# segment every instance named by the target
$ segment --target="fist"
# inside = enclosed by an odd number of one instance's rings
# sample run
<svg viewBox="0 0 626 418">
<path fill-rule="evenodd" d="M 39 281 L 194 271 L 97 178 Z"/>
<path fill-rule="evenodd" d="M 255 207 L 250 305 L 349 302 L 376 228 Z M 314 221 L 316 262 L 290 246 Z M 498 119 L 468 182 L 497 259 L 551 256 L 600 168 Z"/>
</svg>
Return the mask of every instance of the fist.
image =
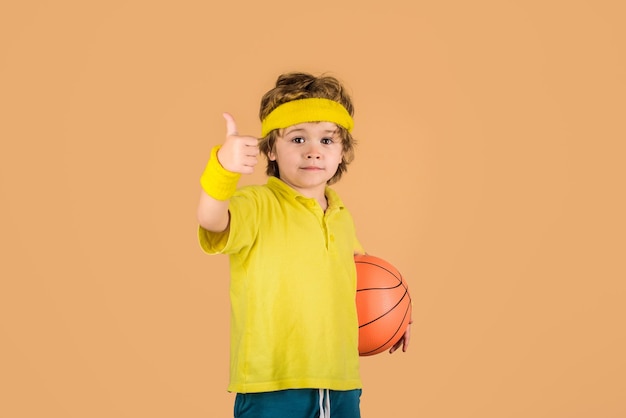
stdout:
<svg viewBox="0 0 626 418">
<path fill-rule="evenodd" d="M 217 156 L 220 163 L 226 170 L 237 173 L 246 174 L 251 174 L 258 162 L 259 150 L 257 137 L 239 135 L 234 118 L 229 113 L 224 113 L 223 116 L 226 122 L 226 139 L 222 146 L 218 151 Z"/>
</svg>

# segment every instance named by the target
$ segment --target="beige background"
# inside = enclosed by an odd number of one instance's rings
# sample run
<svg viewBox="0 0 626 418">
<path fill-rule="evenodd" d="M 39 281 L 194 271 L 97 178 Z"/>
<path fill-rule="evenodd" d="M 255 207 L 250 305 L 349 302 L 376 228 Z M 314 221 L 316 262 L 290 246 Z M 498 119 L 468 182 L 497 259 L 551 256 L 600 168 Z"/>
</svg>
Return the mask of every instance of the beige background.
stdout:
<svg viewBox="0 0 626 418">
<path fill-rule="evenodd" d="M 242 133 L 258 134 L 258 101 L 282 71 L 330 72 L 346 82 L 356 102 L 357 159 L 337 188 L 352 211 L 367 251 L 395 263 L 409 282 L 415 303 L 411 351 L 362 359 L 364 417 L 604 417 L 626 417 L 626 254 L 625 187 L 626 36 L 623 1 L 548 1 L 498 0 L 398 1 L 159 1 L 12 1 L 0 5 L 0 417 L 229 417 L 234 396 L 225 391 L 228 375 L 228 259 L 202 255 L 195 238 L 198 180 L 211 146 L 224 140 L 223 110 L 234 113 Z M 264 182 L 261 170 L 243 183 Z"/>
</svg>

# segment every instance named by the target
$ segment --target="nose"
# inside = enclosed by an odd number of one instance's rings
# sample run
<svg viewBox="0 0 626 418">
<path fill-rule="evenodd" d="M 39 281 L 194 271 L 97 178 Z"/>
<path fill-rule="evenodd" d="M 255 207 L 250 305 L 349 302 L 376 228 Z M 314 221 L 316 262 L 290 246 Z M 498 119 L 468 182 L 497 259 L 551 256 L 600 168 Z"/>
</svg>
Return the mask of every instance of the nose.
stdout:
<svg viewBox="0 0 626 418">
<path fill-rule="evenodd" d="M 307 149 L 306 154 L 306 158 L 309 159 L 319 159 L 321 158 L 321 154 L 319 149 L 317 145 L 315 144 L 310 144 L 310 145 Z"/>
</svg>

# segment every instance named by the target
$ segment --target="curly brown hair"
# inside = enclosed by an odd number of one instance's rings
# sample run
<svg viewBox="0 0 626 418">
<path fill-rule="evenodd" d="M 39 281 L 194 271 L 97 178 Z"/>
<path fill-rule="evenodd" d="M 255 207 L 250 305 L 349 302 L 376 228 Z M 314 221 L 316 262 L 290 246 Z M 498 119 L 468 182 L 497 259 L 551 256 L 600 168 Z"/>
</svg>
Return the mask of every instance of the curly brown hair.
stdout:
<svg viewBox="0 0 626 418">
<path fill-rule="evenodd" d="M 281 74 L 277 79 L 275 87 L 266 93 L 261 100 L 259 116 L 262 121 L 277 107 L 284 103 L 299 99 L 312 98 L 323 98 L 335 101 L 343 105 L 352 117 L 354 113 L 354 108 L 351 99 L 340 81 L 334 77 L 327 75 L 315 76 L 311 74 L 299 72 Z M 343 157 L 334 176 L 328 180 L 328 184 L 332 184 L 338 181 L 347 169 L 347 165 L 354 160 L 354 149 L 356 142 L 352 136 L 345 128 L 338 126 L 338 132 L 342 140 L 343 152 Z M 260 150 L 268 159 L 266 170 L 267 175 L 281 178 L 277 161 L 271 161 L 268 156 L 273 148 L 281 130 L 277 129 L 268 133 L 259 143 Z"/>
</svg>

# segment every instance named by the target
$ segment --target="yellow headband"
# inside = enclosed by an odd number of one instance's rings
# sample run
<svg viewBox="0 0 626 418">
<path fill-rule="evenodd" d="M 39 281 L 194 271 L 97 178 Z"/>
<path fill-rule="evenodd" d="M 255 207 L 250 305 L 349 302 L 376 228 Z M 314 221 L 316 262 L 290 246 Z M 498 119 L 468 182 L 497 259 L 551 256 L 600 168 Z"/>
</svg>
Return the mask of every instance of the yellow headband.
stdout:
<svg viewBox="0 0 626 418">
<path fill-rule="evenodd" d="M 354 125 L 353 119 L 345 108 L 339 103 L 332 100 L 320 98 L 307 98 L 287 102 L 275 108 L 262 122 L 262 127 L 261 138 L 266 137 L 273 129 L 285 128 L 300 123 L 325 121 L 332 122 L 347 129 L 350 133 Z"/>
</svg>

